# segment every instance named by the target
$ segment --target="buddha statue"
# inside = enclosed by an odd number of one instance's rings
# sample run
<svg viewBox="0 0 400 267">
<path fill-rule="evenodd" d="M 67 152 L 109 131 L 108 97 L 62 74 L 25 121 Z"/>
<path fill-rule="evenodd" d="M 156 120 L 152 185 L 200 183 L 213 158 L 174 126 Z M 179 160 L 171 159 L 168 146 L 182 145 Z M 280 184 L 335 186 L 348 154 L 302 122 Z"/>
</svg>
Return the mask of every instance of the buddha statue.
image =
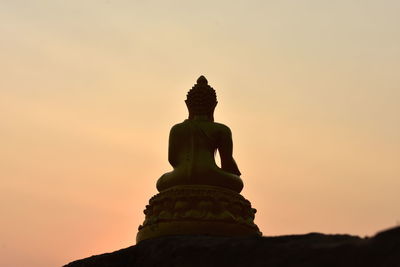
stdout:
<svg viewBox="0 0 400 267">
<path fill-rule="evenodd" d="M 145 218 L 143 224 L 139 226 L 136 238 L 137 242 L 148 239 L 171 235 L 198 235 L 235 236 L 262 235 L 254 221 L 256 210 L 251 207 L 251 203 L 240 194 L 243 187 L 239 169 L 232 156 L 233 145 L 231 131 L 227 126 L 214 122 L 214 110 L 217 104 L 216 94 L 214 89 L 208 85 L 208 81 L 204 76 L 200 76 L 197 82 L 187 94 L 186 104 L 189 112 L 188 118 L 181 123 L 175 125 L 170 129 L 168 159 L 173 168 L 171 172 L 166 173 L 159 178 L 156 186 L 159 193 L 150 198 L 149 203 L 144 210 Z M 221 168 L 216 165 L 215 158 L 216 150 L 220 154 Z"/>
<path fill-rule="evenodd" d="M 174 170 L 161 176 L 157 182 L 157 188 L 159 192 L 178 185 L 206 185 L 223 187 L 234 191 L 240 193 L 243 187 L 243 183 L 240 177 L 241 174 L 235 161 L 232 156 L 233 145 L 231 132 L 229 128 L 222 124 L 214 122 L 213 115 L 217 102 L 215 90 L 208 85 L 208 80 L 203 76 L 199 76 L 197 82 L 187 94 L 187 98 L 185 102 L 189 113 L 188 119 L 181 123 L 174 125 L 170 132 L 169 143 L 168 159 Z M 214 156 L 217 150 L 220 154 L 221 168 L 216 165 Z"/>
</svg>

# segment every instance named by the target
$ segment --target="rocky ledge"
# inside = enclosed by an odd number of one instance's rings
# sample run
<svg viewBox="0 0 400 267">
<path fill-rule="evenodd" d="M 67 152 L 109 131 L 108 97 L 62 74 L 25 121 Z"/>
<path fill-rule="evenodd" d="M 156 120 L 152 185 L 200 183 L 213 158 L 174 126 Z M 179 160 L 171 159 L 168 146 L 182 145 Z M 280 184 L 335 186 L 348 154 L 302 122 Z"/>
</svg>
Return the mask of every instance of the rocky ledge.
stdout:
<svg viewBox="0 0 400 267">
<path fill-rule="evenodd" d="M 349 266 L 400 267 L 400 227 L 381 232 L 370 238 L 364 238 L 348 235 L 328 235 L 317 233 L 272 237 L 222 237 L 200 236 L 172 236 L 142 241 L 137 245 L 114 252 L 95 256 L 75 261 L 63 267 L 117 267 L 176 266 L 211 266 L 294 266 L 298 267 L 305 266 L 322 266 L 326 267 L 337 266 L 345 267 Z"/>
</svg>

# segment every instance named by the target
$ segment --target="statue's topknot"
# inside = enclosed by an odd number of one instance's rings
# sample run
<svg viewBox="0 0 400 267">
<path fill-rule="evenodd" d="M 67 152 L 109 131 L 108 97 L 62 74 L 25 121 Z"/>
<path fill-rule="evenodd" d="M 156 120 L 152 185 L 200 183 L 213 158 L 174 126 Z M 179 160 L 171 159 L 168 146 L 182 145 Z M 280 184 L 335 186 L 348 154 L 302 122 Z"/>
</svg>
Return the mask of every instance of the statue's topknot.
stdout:
<svg viewBox="0 0 400 267">
<path fill-rule="evenodd" d="M 202 74 L 197 80 L 197 84 L 204 85 L 208 85 L 208 81 L 207 80 Z"/>
<path fill-rule="evenodd" d="M 191 115 L 207 115 L 212 112 L 217 102 L 216 93 L 212 87 L 208 85 L 208 81 L 204 76 L 200 76 L 197 80 L 197 82 L 187 94 L 187 97 L 186 101 L 189 111 Z"/>
</svg>

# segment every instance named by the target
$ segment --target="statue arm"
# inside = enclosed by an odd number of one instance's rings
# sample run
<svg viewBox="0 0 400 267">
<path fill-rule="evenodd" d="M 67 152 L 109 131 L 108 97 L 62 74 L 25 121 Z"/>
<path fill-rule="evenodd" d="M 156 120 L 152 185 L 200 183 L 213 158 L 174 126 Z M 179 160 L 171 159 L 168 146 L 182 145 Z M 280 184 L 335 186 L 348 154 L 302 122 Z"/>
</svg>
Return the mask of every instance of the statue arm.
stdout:
<svg viewBox="0 0 400 267">
<path fill-rule="evenodd" d="M 174 132 L 175 132 L 175 127 L 172 127 L 170 131 L 169 137 L 168 156 L 168 160 L 172 167 L 176 167 L 178 163 L 176 147 L 177 147 L 177 140 L 176 140 Z"/>
<path fill-rule="evenodd" d="M 232 135 L 230 130 L 227 126 L 226 129 L 220 141 L 219 152 L 221 159 L 221 169 L 225 170 L 226 171 L 237 175 L 240 176 L 241 174 L 235 161 L 232 155 L 233 153 L 233 146 Z"/>
</svg>

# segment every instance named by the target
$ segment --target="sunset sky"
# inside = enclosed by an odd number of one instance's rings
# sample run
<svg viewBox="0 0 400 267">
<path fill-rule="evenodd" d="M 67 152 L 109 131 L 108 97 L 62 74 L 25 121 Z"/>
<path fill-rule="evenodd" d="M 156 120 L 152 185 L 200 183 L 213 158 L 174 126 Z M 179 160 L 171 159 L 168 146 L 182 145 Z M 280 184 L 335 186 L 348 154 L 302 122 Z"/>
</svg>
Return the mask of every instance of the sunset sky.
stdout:
<svg viewBox="0 0 400 267">
<path fill-rule="evenodd" d="M 138 226 L 144 219 L 143 210 L 150 197 L 157 193 L 155 183 L 160 176 L 171 169 L 167 160 L 168 133 L 171 126 L 184 120 L 187 115 L 184 99 L 198 77 L 204 74 L 216 91 L 219 103 L 215 113 L 215 120 L 229 126 L 233 133 L 235 158 L 241 171 L 245 187 L 242 193 L 258 211 L 255 221 L 266 236 L 314 232 L 351 234 L 365 236 L 400 224 L 400 1 L 394 0 L 252 0 L 175 1 L 133 0 L 0 0 L 0 267 L 47 267 L 60 266 L 73 260 L 120 249 L 134 244 Z"/>
</svg>

